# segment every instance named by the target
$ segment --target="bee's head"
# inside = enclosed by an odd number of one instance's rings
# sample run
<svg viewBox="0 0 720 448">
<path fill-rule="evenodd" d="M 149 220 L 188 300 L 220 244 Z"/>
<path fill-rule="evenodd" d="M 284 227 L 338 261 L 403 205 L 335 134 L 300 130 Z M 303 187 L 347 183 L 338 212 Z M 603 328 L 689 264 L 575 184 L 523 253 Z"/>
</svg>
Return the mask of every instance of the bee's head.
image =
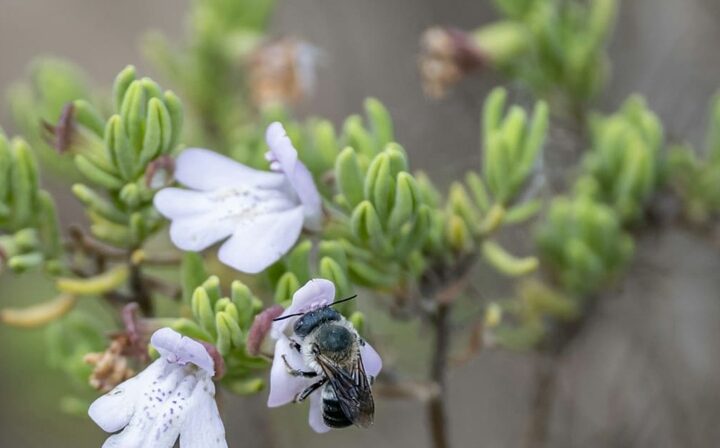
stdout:
<svg viewBox="0 0 720 448">
<path fill-rule="evenodd" d="M 332 357 L 333 354 L 338 355 L 342 355 L 348 352 L 352 347 L 354 343 L 354 336 L 347 328 L 341 325 L 331 324 L 327 324 L 319 327 L 315 341 L 320 352 Z"/>
<path fill-rule="evenodd" d="M 302 338 L 306 336 L 322 324 L 329 322 L 342 320 L 342 316 L 335 310 L 329 307 L 323 307 L 304 314 L 296 321 L 293 327 L 294 333 Z"/>
</svg>

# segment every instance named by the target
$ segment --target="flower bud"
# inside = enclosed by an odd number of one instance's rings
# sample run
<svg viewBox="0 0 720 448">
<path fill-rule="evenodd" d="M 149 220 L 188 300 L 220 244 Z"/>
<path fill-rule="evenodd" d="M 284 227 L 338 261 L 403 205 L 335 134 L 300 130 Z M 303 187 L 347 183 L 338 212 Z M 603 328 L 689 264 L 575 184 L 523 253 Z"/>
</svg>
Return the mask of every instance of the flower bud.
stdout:
<svg viewBox="0 0 720 448">
<path fill-rule="evenodd" d="M 262 343 L 272 327 L 273 319 L 277 318 L 283 313 L 284 309 L 281 305 L 274 305 L 256 315 L 248 333 L 246 344 L 246 348 L 249 355 L 254 356 L 259 355 Z"/>
</svg>

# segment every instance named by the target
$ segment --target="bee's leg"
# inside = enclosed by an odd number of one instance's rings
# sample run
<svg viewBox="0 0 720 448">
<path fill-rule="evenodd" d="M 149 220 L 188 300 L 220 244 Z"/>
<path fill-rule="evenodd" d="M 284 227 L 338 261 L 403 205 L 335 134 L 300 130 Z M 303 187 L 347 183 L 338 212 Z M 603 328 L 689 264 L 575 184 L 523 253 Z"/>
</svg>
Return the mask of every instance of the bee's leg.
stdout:
<svg viewBox="0 0 720 448">
<path fill-rule="evenodd" d="M 322 379 L 308 387 L 295 397 L 294 402 L 302 402 L 310 395 L 325 384 L 328 378 L 322 378 Z"/>
<path fill-rule="evenodd" d="M 301 376 L 307 378 L 313 378 L 319 375 L 313 371 L 304 371 L 298 370 L 292 367 L 288 362 L 285 355 L 282 355 L 282 358 L 286 366 L 287 372 L 292 376 L 298 377 Z"/>
</svg>

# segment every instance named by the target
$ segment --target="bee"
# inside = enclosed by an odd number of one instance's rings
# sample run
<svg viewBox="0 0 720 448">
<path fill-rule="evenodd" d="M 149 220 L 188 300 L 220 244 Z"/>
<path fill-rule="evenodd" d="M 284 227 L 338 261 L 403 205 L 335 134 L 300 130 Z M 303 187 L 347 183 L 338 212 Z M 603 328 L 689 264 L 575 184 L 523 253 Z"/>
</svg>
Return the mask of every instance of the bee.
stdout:
<svg viewBox="0 0 720 448">
<path fill-rule="evenodd" d="M 291 366 L 283 355 L 288 373 L 293 376 L 319 379 L 295 397 L 296 402 L 302 402 L 314 392 L 321 388 L 323 421 L 330 428 L 343 428 L 353 425 L 368 427 L 373 423 L 374 413 L 374 402 L 371 390 L 372 378 L 366 374 L 359 349 L 366 344 L 349 321 L 331 306 L 353 299 L 356 295 L 346 299 L 339 300 L 329 305 L 308 312 L 284 316 L 275 320 L 280 320 L 301 315 L 292 328 L 296 339 L 290 339 L 290 346 L 304 357 L 305 363 L 311 370 L 303 371 Z"/>
</svg>

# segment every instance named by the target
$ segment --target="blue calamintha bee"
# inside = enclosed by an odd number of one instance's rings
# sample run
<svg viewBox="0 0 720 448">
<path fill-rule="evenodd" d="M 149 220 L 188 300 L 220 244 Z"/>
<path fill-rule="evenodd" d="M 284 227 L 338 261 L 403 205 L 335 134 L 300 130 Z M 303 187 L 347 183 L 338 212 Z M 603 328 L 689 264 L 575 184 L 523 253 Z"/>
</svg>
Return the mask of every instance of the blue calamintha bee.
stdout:
<svg viewBox="0 0 720 448">
<path fill-rule="evenodd" d="M 303 401 L 316 391 L 321 388 L 323 421 L 331 428 L 343 428 L 353 425 L 368 427 L 373 423 L 374 411 L 374 402 L 371 391 L 371 383 L 373 379 L 366 374 L 359 349 L 366 344 L 349 321 L 331 306 L 353 299 L 356 295 L 308 312 L 288 315 L 275 320 L 282 320 L 292 317 L 301 316 L 293 325 L 294 338 L 291 338 L 291 347 L 301 354 L 310 370 L 304 371 L 290 365 L 283 354 L 283 360 L 290 375 L 318 379 L 295 397 L 295 402 Z"/>
</svg>

